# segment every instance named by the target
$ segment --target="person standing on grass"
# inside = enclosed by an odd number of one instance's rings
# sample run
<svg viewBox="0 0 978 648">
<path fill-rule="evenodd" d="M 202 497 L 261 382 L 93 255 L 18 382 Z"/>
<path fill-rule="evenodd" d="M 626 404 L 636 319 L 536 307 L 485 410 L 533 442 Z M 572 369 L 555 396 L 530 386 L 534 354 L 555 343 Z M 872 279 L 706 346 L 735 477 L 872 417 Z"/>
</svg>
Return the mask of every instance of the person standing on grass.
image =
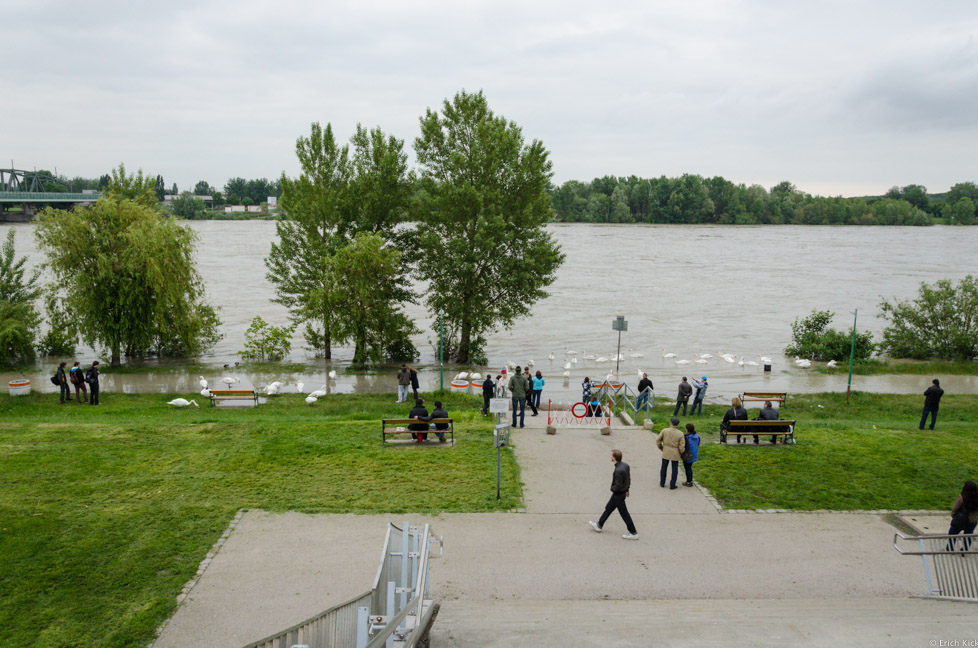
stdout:
<svg viewBox="0 0 978 648">
<path fill-rule="evenodd" d="M 978 524 L 978 488 L 974 481 L 969 480 L 965 482 L 961 493 L 956 500 L 952 508 L 952 519 L 948 535 L 967 534 L 973 534 Z M 954 541 L 952 538 L 948 543 L 947 551 L 954 551 Z M 970 539 L 965 538 L 964 543 L 964 551 L 968 551 L 970 546 Z"/>
<path fill-rule="evenodd" d="M 418 372 L 412 366 L 408 365 L 407 367 L 410 373 L 410 382 L 414 397 L 416 400 L 419 396 L 419 381 Z"/>
<path fill-rule="evenodd" d="M 482 389 L 483 395 L 484 405 L 481 411 L 484 417 L 489 415 L 490 399 L 494 398 L 495 390 L 495 384 L 490 373 L 484 380 Z"/>
<path fill-rule="evenodd" d="M 643 373 L 642 378 L 638 384 L 637 389 L 638 393 L 638 397 L 636 401 L 636 411 L 643 410 L 647 410 L 651 391 L 654 389 L 652 381 L 648 377 L 647 373 Z"/>
<path fill-rule="evenodd" d="M 679 383 L 677 398 L 673 416 L 677 416 L 680 406 L 682 407 L 684 417 L 687 413 L 687 406 L 689 398 L 692 393 L 692 386 L 687 382 L 687 377 L 683 376 L 680 385 Z"/>
<path fill-rule="evenodd" d="M 67 363 L 62 361 L 59 365 L 55 375 L 60 391 L 60 404 L 64 404 L 71 401 L 71 394 L 65 369 Z"/>
<path fill-rule="evenodd" d="M 615 465 L 611 487 L 612 494 L 598 522 L 589 521 L 589 525 L 595 532 L 602 533 L 604 524 L 611 514 L 617 509 L 626 525 L 627 533 L 621 536 L 625 539 L 632 540 L 638 539 L 638 534 L 626 505 L 626 500 L 629 495 L 630 485 L 630 469 L 628 464 L 622 461 L 622 452 L 615 448 L 611 453 L 611 461 Z"/>
<path fill-rule="evenodd" d="M 693 377 L 692 384 L 695 389 L 695 393 L 690 414 L 691 415 L 702 415 L 702 408 L 708 386 L 707 376 L 703 376 L 699 380 Z M 697 414 L 697 405 L 699 408 L 699 413 Z"/>
<path fill-rule="evenodd" d="M 934 379 L 931 386 L 924 392 L 925 399 L 922 416 L 920 422 L 919 429 L 924 430 L 926 420 L 929 414 L 931 415 L 930 430 L 934 430 L 939 408 L 939 403 L 945 391 L 940 387 L 939 379 Z"/>
<path fill-rule="evenodd" d="M 99 365 L 99 361 L 93 361 L 85 376 L 85 380 L 90 387 L 90 392 L 89 405 L 100 405 L 99 400 L 99 378 L 100 374 Z"/>
<path fill-rule="evenodd" d="M 408 393 L 411 382 L 411 374 L 406 364 L 402 364 L 397 373 L 398 393 L 398 403 L 405 402 L 407 401 Z"/>
<path fill-rule="evenodd" d="M 693 483 L 693 475 L 692 466 L 698 459 L 698 450 L 701 440 L 692 423 L 688 423 L 685 427 L 686 428 L 685 439 L 686 449 L 690 454 L 683 456 L 683 462 L 686 481 L 683 482 L 683 486 L 692 487 Z"/>
<path fill-rule="evenodd" d="M 678 466 L 682 453 L 686 447 L 684 434 L 676 427 L 681 423 L 678 418 L 672 417 L 671 426 L 662 430 L 656 438 L 656 445 L 662 453 L 662 458 L 660 472 L 660 487 L 665 487 L 667 469 L 670 463 L 672 471 L 669 489 L 677 489 Z"/>
<path fill-rule="evenodd" d="M 517 426 L 517 416 L 519 416 L 519 427 L 524 428 L 526 398 L 529 387 L 526 379 L 521 372 L 521 367 L 518 366 L 513 376 L 510 378 L 508 386 L 512 400 L 513 420 L 512 428 Z"/>
<path fill-rule="evenodd" d="M 74 387 L 76 400 L 79 404 L 88 402 L 88 391 L 84 377 L 84 373 L 80 366 L 80 362 L 75 361 L 70 371 L 70 382 Z"/>
</svg>

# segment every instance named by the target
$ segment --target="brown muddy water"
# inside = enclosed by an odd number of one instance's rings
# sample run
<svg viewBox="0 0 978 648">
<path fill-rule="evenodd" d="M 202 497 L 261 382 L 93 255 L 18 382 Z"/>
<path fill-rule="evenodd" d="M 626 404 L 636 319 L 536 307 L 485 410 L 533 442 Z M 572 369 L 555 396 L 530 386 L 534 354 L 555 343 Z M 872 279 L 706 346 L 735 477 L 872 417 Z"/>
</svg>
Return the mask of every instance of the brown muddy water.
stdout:
<svg viewBox="0 0 978 648">
<path fill-rule="evenodd" d="M 518 322 L 512 330 L 491 333 L 487 351 L 494 374 L 508 362 L 524 365 L 531 359 L 547 380 L 543 399 L 568 400 L 578 397 L 583 376 L 599 379 L 614 371 L 617 336 L 611 321 L 623 314 L 629 325 L 621 340 L 621 377 L 634 386 L 640 369 L 649 372 L 659 396 L 672 398 L 681 375 L 709 376 L 709 401 L 716 402 L 747 389 L 774 389 L 792 392 L 845 391 L 846 374 L 825 375 L 798 368 L 781 352 L 790 340 L 792 321 L 816 308 L 835 311 L 834 328 L 848 328 L 858 308 L 858 329 L 879 333 L 885 323 L 877 317 L 881 298 L 913 298 L 921 281 L 958 279 L 976 271 L 978 228 L 942 227 L 676 226 L 558 224 L 549 228 L 568 256 L 548 297 L 535 305 L 532 315 Z M 325 384 L 329 392 L 396 392 L 392 370 L 365 375 L 345 374 L 353 347 L 335 348 L 332 363 L 314 358 L 297 332 L 289 360 L 309 365 L 303 375 L 274 372 L 254 373 L 233 367 L 251 319 L 257 314 L 273 324 L 286 324 L 286 309 L 269 301 L 275 295 L 263 262 L 276 232 L 270 221 L 202 221 L 189 224 L 201 236 L 197 256 L 210 303 L 219 307 L 224 339 L 193 368 L 115 375 L 106 365 L 103 392 L 191 392 L 202 373 L 213 385 L 221 376 L 240 376 L 240 387 L 261 386 L 275 380 L 290 383 L 282 392 L 295 391 L 294 381 L 302 380 L 305 393 Z M 405 310 L 424 332 L 413 339 L 422 355 L 418 363 L 423 391 L 438 387 L 437 332 L 432 331 L 433 319 L 422 305 L 409 305 Z M 853 389 L 897 393 L 922 393 L 930 376 L 853 376 Z M 0 224 L 0 236 L 15 227 L 17 255 L 40 263 L 30 224 Z M 942 385 L 951 393 L 978 393 L 977 376 L 942 376 Z M 56 359 L 45 359 L 31 377 L 35 389 L 55 390 L 47 379 Z M 487 372 L 487 367 L 450 367 L 445 369 L 445 386 L 460 369 Z M 86 364 L 97 357 L 92 349 L 79 348 L 77 359 Z M 774 371 L 763 373 L 761 356 L 771 357 Z M 565 363 L 575 359 L 568 378 L 562 377 Z M 719 358 L 721 352 L 735 355 L 734 364 Z M 339 372 L 335 380 L 326 379 L 330 369 Z M 4 382 L 17 376 L 0 372 Z M 698 364 L 704 354 L 715 356 Z"/>
</svg>

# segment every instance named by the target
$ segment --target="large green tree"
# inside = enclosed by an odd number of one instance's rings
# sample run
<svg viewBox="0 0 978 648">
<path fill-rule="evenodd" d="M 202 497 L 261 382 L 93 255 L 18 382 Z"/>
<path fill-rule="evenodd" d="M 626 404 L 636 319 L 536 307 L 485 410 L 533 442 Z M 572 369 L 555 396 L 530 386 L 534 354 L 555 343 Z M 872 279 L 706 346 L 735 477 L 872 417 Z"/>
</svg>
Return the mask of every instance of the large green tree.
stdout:
<svg viewBox="0 0 978 648">
<path fill-rule="evenodd" d="M 894 357 L 922 359 L 962 360 L 967 361 L 978 359 L 978 278 L 969 274 L 955 286 L 949 279 L 940 280 L 932 285 L 921 283 L 917 297 L 912 300 L 883 300 L 880 305 L 881 315 L 891 322 L 884 330 L 881 348 Z"/>
<path fill-rule="evenodd" d="M 432 312 L 443 311 L 448 334 L 448 354 L 462 364 L 484 360 L 485 333 L 499 325 L 510 326 L 517 318 L 528 314 L 533 304 L 547 295 L 545 288 L 553 282 L 564 256 L 544 226 L 554 213 L 546 190 L 553 171 L 548 152 L 538 139 L 526 144 L 520 127 L 491 111 L 483 94 L 461 92 L 443 103 L 441 113 L 429 109 L 421 119 L 421 134 L 414 142 L 420 170 L 421 195 L 417 231 L 420 276 L 428 282 L 427 303 Z"/>
<path fill-rule="evenodd" d="M 95 205 L 66 211 L 48 208 L 40 214 L 35 233 L 69 311 L 73 313 L 84 340 L 90 345 L 101 344 L 109 350 L 113 366 L 120 364 L 122 355 L 135 356 L 151 353 L 196 356 L 217 341 L 219 322 L 212 308 L 203 301 L 204 287 L 194 262 L 195 233 L 170 217 L 165 217 L 144 201 L 155 202 L 153 179 L 127 176 L 121 166 L 109 191 Z M 135 200 L 120 197 L 133 194 Z"/>
<path fill-rule="evenodd" d="M 35 354 L 35 341 L 40 320 L 40 316 L 35 306 L 35 302 L 41 294 L 41 288 L 37 285 L 40 270 L 36 269 L 29 274 L 25 274 L 26 257 L 16 258 L 14 245 L 15 237 L 14 229 L 10 229 L 0 252 L 0 365 L 11 365 L 32 360 Z"/>
</svg>

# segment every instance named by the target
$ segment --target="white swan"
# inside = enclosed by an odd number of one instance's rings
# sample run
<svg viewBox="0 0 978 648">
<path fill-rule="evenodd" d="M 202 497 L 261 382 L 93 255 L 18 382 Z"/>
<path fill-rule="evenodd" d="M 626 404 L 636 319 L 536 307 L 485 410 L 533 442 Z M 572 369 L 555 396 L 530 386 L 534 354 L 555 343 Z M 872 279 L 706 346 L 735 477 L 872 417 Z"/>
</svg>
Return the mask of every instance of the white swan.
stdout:
<svg viewBox="0 0 978 648">
<path fill-rule="evenodd" d="M 477 372 L 473 372 L 469 376 L 471 380 L 478 380 L 482 379 L 482 377 L 481 373 Z"/>
<path fill-rule="evenodd" d="M 455 377 L 455 379 L 460 380 L 465 380 L 468 378 L 469 374 L 468 372 L 459 372 Z"/>
<path fill-rule="evenodd" d="M 311 405 L 315 404 L 318 400 L 318 398 L 312 394 L 311 394 L 304 399 L 306 403 L 307 404 L 311 406 Z"/>
<path fill-rule="evenodd" d="M 202 376 L 199 376 L 199 380 L 198 383 L 202 390 L 203 389 L 207 389 L 208 385 L 208 381 Z"/>
<path fill-rule="evenodd" d="M 555 356 L 553 352 L 550 352 L 549 355 L 549 360 L 551 360 L 551 361 L 555 359 Z"/>
<path fill-rule="evenodd" d="M 304 387 L 304 383 L 300 381 L 296 383 L 296 388 L 299 393 L 303 393 Z"/>
<path fill-rule="evenodd" d="M 609 358 L 602 356 L 595 359 L 595 362 L 600 363 L 607 362 Z"/>
<path fill-rule="evenodd" d="M 531 358 L 527 361 L 526 366 L 529 367 L 533 367 L 535 364 L 533 359 Z"/>
<path fill-rule="evenodd" d="M 566 355 L 573 356 L 577 355 L 577 351 L 567 350 L 566 353 Z"/>
<path fill-rule="evenodd" d="M 643 379 L 644 375 L 644 374 L 643 370 L 639 369 L 638 371 L 637 369 L 637 376 L 640 380 Z"/>
<path fill-rule="evenodd" d="M 727 354 L 722 356 L 722 357 L 726 362 L 730 363 L 734 363 L 735 359 L 733 355 Z"/>
<path fill-rule="evenodd" d="M 236 377 L 230 378 L 232 377 L 224 377 L 219 381 L 229 387 L 233 384 L 239 383 L 241 378 Z"/>
<path fill-rule="evenodd" d="M 837 361 L 835 360 L 831 360 L 827 363 L 827 367 L 831 368 L 835 368 L 837 365 Z"/>
<path fill-rule="evenodd" d="M 760 361 L 766 364 L 768 364 L 772 363 L 772 359 L 770 357 L 766 356 L 760 356 L 758 357 Z"/>
<path fill-rule="evenodd" d="M 687 359 L 680 359 L 682 360 L 678 360 L 674 363 L 677 365 L 684 366 L 690 363 L 691 361 Z"/>
<path fill-rule="evenodd" d="M 315 397 L 320 398 L 327 395 L 327 386 L 323 385 L 321 389 L 311 392 L 310 395 Z"/>
<path fill-rule="evenodd" d="M 705 354 L 700 354 L 699 358 L 708 360 L 714 357 L 712 354 L 708 353 L 703 353 Z"/>
<path fill-rule="evenodd" d="M 336 380 L 337 373 L 335 370 L 331 370 L 328 374 L 328 378 L 332 380 Z"/>
<path fill-rule="evenodd" d="M 568 371 L 564 371 L 562 374 L 562 376 L 566 378 L 570 376 L 570 372 Z"/>
<path fill-rule="evenodd" d="M 741 356 L 739 361 L 737 362 L 738 366 L 742 367 L 746 364 L 744 360 L 743 361 L 743 356 Z"/>
<path fill-rule="evenodd" d="M 265 390 L 265 394 L 270 396 L 271 395 L 276 395 L 278 392 L 278 387 L 273 383 L 266 386 Z"/>
<path fill-rule="evenodd" d="M 195 400 L 188 400 L 181 398 L 176 398 L 166 404 L 178 407 L 185 407 L 192 404 L 196 407 L 199 407 Z"/>
<path fill-rule="evenodd" d="M 747 366 L 752 366 L 750 367 L 758 366 L 758 362 L 751 360 L 749 360 L 744 363 Z"/>
<path fill-rule="evenodd" d="M 797 359 L 795 362 L 796 366 L 800 367 L 801 368 L 806 368 L 811 367 L 812 362 L 806 359 Z"/>
<path fill-rule="evenodd" d="M 596 359 L 596 355 L 594 354 L 587 354 L 582 357 L 586 360 L 592 360 L 592 361 Z"/>
<path fill-rule="evenodd" d="M 209 398 L 211 397 L 211 393 L 209 389 L 205 388 L 199 392 L 201 396 L 205 398 Z"/>
<path fill-rule="evenodd" d="M 667 352 L 669 353 L 663 351 L 662 357 L 671 359 L 672 358 L 678 357 L 678 354 L 671 352 Z"/>
<path fill-rule="evenodd" d="M 578 361 L 577 357 L 572 357 L 571 360 L 572 364 L 577 364 Z"/>
<path fill-rule="evenodd" d="M 563 367 L 565 370 L 569 370 L 571 368 L 571 364 L 568 360 L 563 366 Z"/>
<path fill-rule="evenodd" d="M 636 353 L 631 353 L 630 356 L 632 358 L 636 358 L 636 359 L 644 357 L 644 353 L 638 352 L 634 352 Z"/>
<path fill-rule="evenodd" d="M 700 364 L 707 364 L 708 362 L 708 360 L 704 359 L 702 357 L 695 360 L 695 363 Z"/>
</svg>

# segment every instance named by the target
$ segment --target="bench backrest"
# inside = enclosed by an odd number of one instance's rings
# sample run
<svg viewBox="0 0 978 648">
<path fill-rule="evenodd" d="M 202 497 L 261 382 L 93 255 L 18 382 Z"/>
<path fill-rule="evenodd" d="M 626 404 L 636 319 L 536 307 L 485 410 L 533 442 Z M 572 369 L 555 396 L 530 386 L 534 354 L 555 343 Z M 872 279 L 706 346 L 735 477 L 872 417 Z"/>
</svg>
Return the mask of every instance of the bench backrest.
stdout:
<svg viewBox="0 0 978 648">
<path fill-rule="evenodd" d="M 244 394 L 251 395 L 255 393 L 255 390 L 251 389 L 240 389 L 232 390 L 211 390 L 211 395 L 242 395 Z"/>
<path fill-rule="evenodd" d="M 783 398 L 788 392 L 768 391 L 744 391 L 742 395 L 744 396 L 757 397 L 779 397 Z"/>
<path fill-rule="evenodd" d="M 731 427 L 768 427 L 792 425 L 796 424 L 796 420 L 730 420 L 727 424 Z"/>
</svg>

